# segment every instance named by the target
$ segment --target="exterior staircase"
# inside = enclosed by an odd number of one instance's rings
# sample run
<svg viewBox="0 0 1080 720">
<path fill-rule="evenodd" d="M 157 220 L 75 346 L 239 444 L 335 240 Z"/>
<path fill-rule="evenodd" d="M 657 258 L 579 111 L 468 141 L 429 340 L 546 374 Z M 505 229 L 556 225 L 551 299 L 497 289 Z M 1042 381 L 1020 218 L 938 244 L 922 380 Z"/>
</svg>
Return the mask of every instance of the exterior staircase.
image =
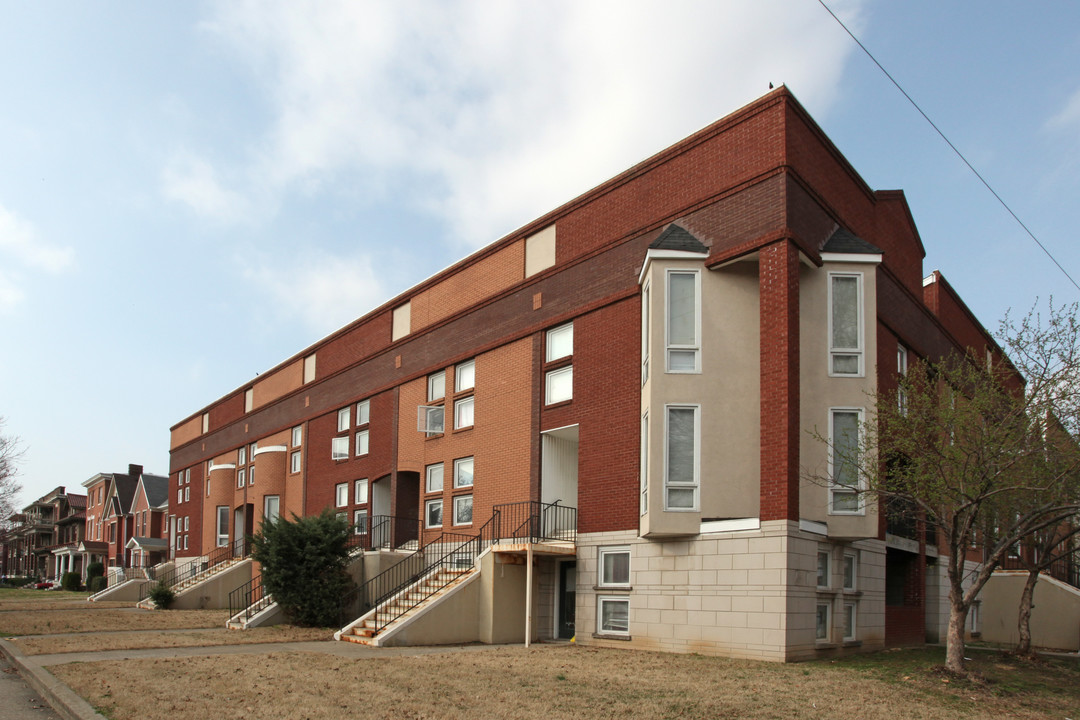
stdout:
<svg viewBox="0 0 1080 720">
<path fill-rule="evenodd" d="M 231 544 L 218 548 L 206 556 L 205 560 L 194 562 L 181 568 L 175 568 L 163 574 L 154 573 L 145 584 L 142 589 L 137 607 L 147 609 L 153 609 L 157 606 L 149 597 L 151 590 L 160 583 L 164 583 L 177 596 L 194 588 L 209 579 L 227 570 L 248 559 L 249 547 L 246 539 L 240 539 Z"/>
<path fill-rule="evenodd" d="M 479 571 L 474 567 L 469 569 L 442 568 L 423 578 L 360 618 L 358 622 L 350 625 L 338 635 L 336 639 L 366 645 L 378 645 L 377 636 L 392 624 L 403 622 L 410 618 L 423 612 L 427 606 L 439 598 L 449 594 L 464 583 L 466 579 Z"/>
</svg>

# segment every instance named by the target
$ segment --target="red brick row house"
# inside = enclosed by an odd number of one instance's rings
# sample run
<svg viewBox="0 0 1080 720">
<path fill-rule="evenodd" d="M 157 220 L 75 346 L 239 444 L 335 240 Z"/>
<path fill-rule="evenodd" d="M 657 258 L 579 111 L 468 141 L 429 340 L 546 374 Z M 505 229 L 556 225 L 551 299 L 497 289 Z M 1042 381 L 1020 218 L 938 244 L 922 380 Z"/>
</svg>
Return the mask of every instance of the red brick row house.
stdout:
<svg viewBox="0 0 1080 720">
<path fill-rule="evenodd" d="M 79 548 L 87 563 L 101 562 L 108 568 L 108 572 L 123 577 L 125 569 L 148 567 L 165 559 L 167 552 L 166 518 L 168 511 L 168 477 L 144 473 L 142 465 L 130 464 L 127 473 L 98 473 L 83 483 L 88 499 L 85 514 L 85 536 Z"/>
<path fill-rule="evenodd" d="M 809 431 L 842 438 L 866 416 L 868 393 L 889 388 L 913 357 L 937 358 L 955 350 L 1000 355 L 1000 349 L 939 272 L 923 273 L 924 247 L 902 191 L 871 190 L 788 90 L 780 88 L 442 271 L 171 427 L 170 544 L 178 564 L 191 563 L 252 533 L 264 517 L 332 511 L 345 515 L 363 536 L 392 525 L 390 545 L 483 534 L 497 516 L 504 541 L 508 517 L 528 506 L 523 524 L 543 525 L 561 509 L 572 508 L 571 548 L 539 543 L 504 548 L 491 565 L 519 585 L 482 584 L 480 609 L 450 615 L 419 641 L 468 640 L 483 615 L 477 640 L 576 637 L 578 643 L 792 660 L 922 640 L 940 634 L 944 589 L 932 538 L 888 521 L 854 492 L 860 479 L 837 474 L 827 449 Z M 814 471 L 832 474 L 826 487 L 806 479 Z"/>
<path fill-rule="evenodd" d="M 81 540 L 82 524 L 81 518 L 85 508 L 86 496 L 67 493 L 64 486 L 60 486 L 28 505 L 9 519 L 10 526 L 4 546 L 4 575 L 34 578 L 59 582 L 64 572 L 83 572 L 83 565 L 75 550 Z"/>
</svg>

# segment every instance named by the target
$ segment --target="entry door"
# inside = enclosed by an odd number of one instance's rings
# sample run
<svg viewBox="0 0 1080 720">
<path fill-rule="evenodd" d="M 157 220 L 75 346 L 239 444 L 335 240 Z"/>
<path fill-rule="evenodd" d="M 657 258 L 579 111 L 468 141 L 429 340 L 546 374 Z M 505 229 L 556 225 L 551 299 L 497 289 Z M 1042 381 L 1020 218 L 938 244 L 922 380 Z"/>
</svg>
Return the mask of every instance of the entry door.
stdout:
<svg viewBox="0 0 1080 720">
<path fill-rule="evenodd" d="M 558 639 L 572 639 L 575 634 L 576 582 L 576 561 L 559 563 L 559 579 L 558 584 L 559 600 L 558 623 L 556 635 Z"/>
<path fill-rule="evenodd" d="M 243 554 L 242 543 L 238 542 L 244 537 L 245 523 L 245 509 L 244 505 L 239 505 L 234 512 L 233 537 L 233 554 L 238 556 Z"/>
</svg>

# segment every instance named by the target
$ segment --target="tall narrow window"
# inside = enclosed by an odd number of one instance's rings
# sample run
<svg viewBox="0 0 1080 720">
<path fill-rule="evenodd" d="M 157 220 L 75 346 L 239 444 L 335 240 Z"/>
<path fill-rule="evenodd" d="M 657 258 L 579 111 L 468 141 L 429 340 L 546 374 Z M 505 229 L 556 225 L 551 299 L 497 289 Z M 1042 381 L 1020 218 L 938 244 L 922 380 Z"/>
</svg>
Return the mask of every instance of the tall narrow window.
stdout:
<svg viewBox="0 0 1080 720">
<path fill-rule="evenodd" d="M 455 429 L 467 428 L 474 426 L 474 397 L 470 396 L 455 401 Z"/>
<path fill-rule="evenodd" d="M 340 432 L 348 430 L 350 426 L 351 418 L 351 409 L 347 407 L 339 410 L 337 418 L 337 431 Z"/>
<path fill-rule="evenodd" d="M 348 503 L 348 483 L 340 483 L 335 486 L 335 502 L 337 507 L 345 507 Z"/>
<path fill-rule="evenodd" d="M 354 493 L 354 502 L 357 504 L 366 504 L 368 501 L 368 479 L 361 479 L 356 481 L 355 480 Z"/>
<path fill-rule="evenodd" d="M 859 488 L 859 452 L 860 426 L 862 414 L 861 409 L 832 409 L 831 413 L 830 432 L 830 442 L 831 512 L 844 514 L 859 513 L 862 509 L 858 494 Z"/>
<path fill-rule="evenodd" d="M 466 391 L 475 387 L 475 360 L 471 360 L 458 365 L 455 370 L 455 391 L 458 392 Z"/>
<path fill-rule="evenodd" d="M 358 457 L 368 454 L 369 450 L 369 430 L 363 430 L 358 432 L 357 431 L 355 445 L 355 453 Z"/>
<path fill-rule="evenodd" d="M 700 373 L 700 301 L 699 272 L 669 271 L 667 277 L 668 281 L 667 314 L 667 371 L 674 373 Z"/>
<path fill-rule="evenodd" d="M 443 487 L 443 464 L 439 463 L 427 466 L 426 471 L 426 492 L 435 492 L 442 491 Z"/>
<path fill-rule="evenodd" d="M 290 458 L 290 473 L 298 473 L 301 469 L 301 461 L 302 455 L 300 450 L 291 453 Z"/>
<path fill-rule="evenodd" d="M 297 426 L 292 429 L 292 439 L 291 437 L 293 447 L 299 447 L 302 443 L 303 430 L 302 426 Z"/>
<path fill-rule="evenodd" d="M 445 394 L 445 370 L 428 376 L 428 401 L 435 401 L 444 398 Z"/>
<path fill-rule="evenodd" d="M 898 384 L 897 397 L 898 409 L 900 413 L 906 415 L 907 411 L 907 393 L 902 381 L 907 374 L 908 364 L 908 352 L 906 347 L 898 343 L 897 350 L 897 372 L 900 383 Z"/>
<path fill-rule="evenodd" d="M 647 412 L 642 418 L 641 425 L 641 446 L 640 469 L 640 514 L 643 515 L 648 511 L 648 469 L 649 455 L 648 451 L 649 435 L 649 417 Z"/>
<path fill-rule="evenodd" d="M 863 375 L 862 316 L 862 275 L 831 273 L 829 277 L 829 295 L 830 375 L 859 376 Z"/>
<path fill-rule="evenodd" d="M 699 408 L 695 406 L 667 406 L 665 489 L 666 493 L 666 510 L 696 510 L 698 506 L 698 457 L 699 439 L 698 416 Z"/>
<path fill-rule="evenodd" d="M 264 498 L 264 513 L 263 517 L 266 522 L 273 522 L 279 517 L 280 503 L 280 497 L 276 495 L 271 495 Z"/>
<path fill-rule="evenodd" d="M 641 381 L 643 386 L 649 378 L 650 327 L 650 286 L 647 282 L 643 287 L 642 292 L 641 310 L 642 316 L 642 347 L 641 352 L 642 360 Z"/>
<path fill-rule="evenodd" d="M 217 528 L 216 543 L 218 547 L 222 547 L 228 545 L 229 539 L 229 530 L 228 526 L 229 518 L 229 508 L 226 506 L 217 506 Z"/>
</svg>

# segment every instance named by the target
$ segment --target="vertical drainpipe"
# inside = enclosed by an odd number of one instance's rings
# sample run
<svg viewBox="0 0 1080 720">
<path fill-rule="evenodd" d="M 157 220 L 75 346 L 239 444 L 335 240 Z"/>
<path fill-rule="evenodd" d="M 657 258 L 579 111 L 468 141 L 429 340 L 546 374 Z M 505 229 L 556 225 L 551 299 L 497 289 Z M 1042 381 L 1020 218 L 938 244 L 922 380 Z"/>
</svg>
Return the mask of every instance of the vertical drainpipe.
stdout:
<svg viewBox="0 0 1080 720">
<path fill-rule="evenodd" d="M 533 573 L 533 546 L 530 538 L 527 548 L 526 592 L 525 625 L 525 647 L 529 648 L 531 640 L 532 616 L 532 595 Z"/>
</svg>

